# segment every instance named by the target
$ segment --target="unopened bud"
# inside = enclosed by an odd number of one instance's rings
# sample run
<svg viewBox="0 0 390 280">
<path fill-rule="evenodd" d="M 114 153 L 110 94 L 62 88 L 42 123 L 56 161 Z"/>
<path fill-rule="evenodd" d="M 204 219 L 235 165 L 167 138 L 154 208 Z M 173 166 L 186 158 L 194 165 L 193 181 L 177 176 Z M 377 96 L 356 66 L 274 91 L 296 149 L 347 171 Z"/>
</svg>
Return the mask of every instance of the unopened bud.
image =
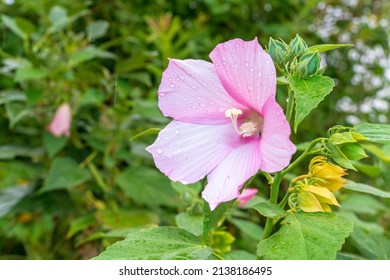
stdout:
<svg viewBox="0 0 390 280">
<path fill-rule="evenodd" d="M 302 56 L 299 62 L 296 67 L 296 71 L 298 75 L 302 78 L 306 78 L 311 76 L 317 74 L 320 69 L 321 58 L 318 52 L 313 52 L 315 53 L 309 53 Z"/>
<path fill-rule="evenodd" d="M 270 38 L 268 48 L 269 54 L 273 60 L 277 65 L 281 66 L 283 65 L 286 54 L 286 47 L 284 43 L 280 41 L 275 40 L 272 38 Z"/>
<path fill-rule="evenodd" d="M 300 56 L 307 52 L 308 48 L 308 47 L 305 41 L 298 35 L 296 35 L 296 37 L 291 41 L 289 45 L 290 51 L 291 56 L 294 57 Z"/>
</svg>

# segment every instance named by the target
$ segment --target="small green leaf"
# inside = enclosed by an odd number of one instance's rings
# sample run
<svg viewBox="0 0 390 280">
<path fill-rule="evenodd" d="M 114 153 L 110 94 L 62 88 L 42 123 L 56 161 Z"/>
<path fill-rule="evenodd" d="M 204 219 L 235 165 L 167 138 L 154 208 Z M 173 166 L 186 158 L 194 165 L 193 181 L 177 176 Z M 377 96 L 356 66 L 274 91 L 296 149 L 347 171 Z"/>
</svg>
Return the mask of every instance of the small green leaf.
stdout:
<svg viewBox="0 0 390 280">
<path fill-rule="evenodd" d="M 175 220 L 178 227 L 183 229 L 199 237 L 202 233 L 202 227 L 203 219 L 202 215 L 190 215 L 189 213 L 185 212 L 177 215 L 176 214 Z"/>
<path fill-rule="evenodd" d="M 2 21 L 6 27 L 10 29 L 11 31 L 22 39 L 26 39 L 27 37 L 27 35 L 23 30 L 18 24 L 17 20 L 14 18 L 7 16 L 3 14 L 1 17 Z"/>
<path fill-rule="evenodd" d="M 254 209 L 258 211 L 261 215 L 269 218 L 278 219 L 286 216 L 288 213 L 276 205 L 268 202 L 261 202 L 263 203 L 259 203 L 253 206 Z"/>
<path fill-rule="evenodd" d="M 329 213 L 308 213 L 301 212 L 289 214 L 283 221 L 280 230 L 269 238 L 261 241 L 258 246 L 257 255 L 266 259 L 287 260 L 285 259 L 304 260 L 336 259 L 337 251 L 341 250 L 342 245 L 353 229 L 353 224 L 346 218 Z"/>
<path fill-rule="evenodd" d="M 15 81 L 17 82 L 29 80 L 36 80 L 41 79 L 47 76 L 47 73 L 44 71 L 40 69 L 29 66 L 25 67 L 22 67 L 17 69 L 15 75 Z"/>
<path fill-rule="evenodd" d="M 342 133 L 338 133 L 332 134 L 329 138 L 329 142 L 330 142 L 334 145 L 338 145 L 346 143 L 352 143 L 357 142 L 353 136 L 350 132 L 344 132 Z"/>
<path fill-rule="evenodd" d="M 229 222 L 236 226 L 241 232 L 242 234 L 247 236 L 256 241 L 260 241 L 263 232 L 263 228 L 260 226 L 252 222 L 243 219 L 231 218 L 230 217 Z"/>
<path fill-rule="evenodd" d="M 72 54 L 69 60 L 70 67 L 71 66 L 75 66 L 81 63 L 92 59 L 99 56 L 99 55 L 102 51 L 94 47 L 90 46 L 87 47 L 76 52 Z"/>
<path fill-rule="evenodd" d="M 139 227 L 148 226 L 153 224 L 157 224 L 161 221 L 158 215 L 151 212 L 139 210 L 132 210 L 134 211 L 126 210 L 120 210 L 104 209 L 106 210 L 101 210 L 96 213 L 96 220 L 100 221 L 100 223 L 107 227 L 111 229 L 116 229 L 132 227 Z"/>
<path fill-rule="evenodd" d="M 98 20 L 89 24 L 87 28 L 88 35 L 91 40 L 99 38 L 105 35 L 109 27 L 109 23 L 107 21 L 103 20 Z"/>
<path fill-rule="evenodd" d="M 147 129 L 137 134 L 130 139 L 130 141 L 132 141 L 140 137 L 153 134 L 157 134 L 162 130 L 159 128 L 150 128 L 148 129 Z"/>
<path fill-rule="evenodd" d="M 390 150 L 387 150 L 385 149 L 387 145 L 380 147 L 378 145 L 374 144 L 364 144 L 362 145 L 364 149 L 378 158 L 385 162 L 390 162 Z M 390 148 L 390 145 L 389 146 Z"/>
<path fill-rule="evenodd" d="M 381 197 L 386 198 L 390 198 L 390 192 L 386 192 L 382 190 L 372 187 L 372 186 L 361 183 L 357 183 L 346 179 L 347 183 L 344 187 L 346 189 L 361 192 L 370 194 Z"/>
<path fill-rule="evenodd" d="M 332 159 L 338 164 L 343 167 L 349 169 L 357 171 L 356 170 L 356 169 L 352 164 L 346 155 L 340 150 L 339 146 L 331 145 L 333 144 L 329 143 L 327 145 L 328 150 L 332 153 Z"/>
<path fill-rule="evenodd" d="M 25 185 L 24 186 L 20 186 L 10 187 L 0 192 L 0 218 L 4 216 L 11 210 L 13 206 L 17 204 L 20 200 L 31 192 L 31 188 L 29 186 Z"/>
<path fill-rule="evenodd" d="M 390 144 L 390 125 L 388 124 L 380 124 L 364 123 L 354 127 L 355 130 L 362 135 L 367 138 L 367 140 L 372 142 L 386 144 Z"/>
<path fill-rule="evenodd" d="M 302 121 L 313 109 L 317 107 L 320 102 L 333 90 L 334 84 L 333 80 L 329 77 L 320 75 L 316 75 L 305 79 L 301 79 L 295 76 L 290 76 L 288 79 L 290 85 L 295 95 L 295 112 L 294 131 L 296 132 L 299 125 Z"/>
<path fill-rule="evenodd" d="M 44 183 L 43 187 L 40 191 L 41 193 L 54 190 L 63 189 L 68 189 L 75 186 L 79 185 L 90 179 L 90 174 L 87 170 L 79 168 L 77 164 L 72 158 L 64 157 L 58 157 L 53 160 L 52 165 L 50 169 L 47 177 Z"/>
<path fill-rule="evenodd" d="M 234 205 L 235 201 L 236 200 L 232 200 L 232 201 L 219 204 L 215 210 L 211 211 L 208 204 L 205 200 L 203 206 L 204 219 L 203 222 L 203 226 L 202 243 L 203 245 L 206 241 L 211 231 L 217 226 L 219 222 L 226 212 L 227 211 Z"/>
<path fill-rule="evenodd" d="M 163 175 L 155 169 L 144 167 L 130 167 L 117 176 L 117 182 L 119 186 L 125 193 L 129 197 L 138 203 L 145 204 L 151 206 L 161 205 L 168 206 L 178 206 L 177 193 L 173 189 L 168 178 Z"/>
<path fill-rule="evenodd" d="M 44 154 L 44 150 L 40 147 L 36 148 L 32 148 L 27 146 L 13 145 L 2 145 L 4 146 L 0 146 L 0 159 L 13 159 L 17 157 L 24 157 L 35 158 L 40 156 Z"/>
<path fill-rule="evenodd" d="M 108 248 L 98 256 L 93 259 L 97 260 L 205 260 L 210 258 L 212 253 L 212 249 L 201 245 L 198 237 L 182 229 L 171 227 L 160 227 L 155 229 L 141 231 L 129 234 L 125 240 L 117 242 Z"/>
<path fill-rule="evenodd" d="M 346 144 L 339 145 L 340 149 L 345 156 L 350 160 L 355 161 L 368 157 L 361 145 L 358 143 L 344 143 Z"/>
<path fill-rule="evenodd" d="M 60 151 L 65 147 L 67 142 L 67 138 L 63 136 L 61 137 L 56 137 L 51 134 L 52 133 L 45 132 L 43 135 L 43 142 L 46 149 L 50 158 L 52 158 Z"/>
<path fill-rule="evenodd" d="M 355 46 L 352 44 L 318 44 L 320 45 L 316 45 L 309 47 L 308 52 L 316 52 L 316 51 L 320 53 L 323 52 L 344 47 L 350 47 Z"/>
</svg>

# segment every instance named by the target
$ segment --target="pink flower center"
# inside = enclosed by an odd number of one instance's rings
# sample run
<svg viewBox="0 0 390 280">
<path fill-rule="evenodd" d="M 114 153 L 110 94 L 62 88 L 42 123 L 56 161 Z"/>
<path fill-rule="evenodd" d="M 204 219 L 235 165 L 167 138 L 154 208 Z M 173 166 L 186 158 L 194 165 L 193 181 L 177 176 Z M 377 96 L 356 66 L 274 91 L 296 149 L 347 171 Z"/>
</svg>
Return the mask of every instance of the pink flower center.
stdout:
<svg viewBox="0 0 390 280">
<path fill-rule="evenodd" d="M 249 113 L 247 115 L 243 120 L 242 124 L 238 127 L 238 115 L 242 115 L 242 111 L 239 109 L 233 108 L 225 111 L 225 116 L 230 119 L 236 132 L 244 137 L 258 136 L 260 135 L 263 128 L 264 122 L 264 120 L 262 116 L 261 116 L 256 112 L 252 111 Z"/>
</svg>

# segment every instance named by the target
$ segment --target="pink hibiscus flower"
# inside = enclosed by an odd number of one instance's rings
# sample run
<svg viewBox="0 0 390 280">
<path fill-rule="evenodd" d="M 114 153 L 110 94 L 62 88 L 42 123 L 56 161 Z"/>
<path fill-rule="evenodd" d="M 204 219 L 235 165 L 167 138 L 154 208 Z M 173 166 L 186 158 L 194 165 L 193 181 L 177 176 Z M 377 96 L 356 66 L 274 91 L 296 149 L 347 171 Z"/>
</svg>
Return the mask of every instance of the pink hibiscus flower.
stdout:
<svg viewBox="0 0 390 280">
<path fill-rule="evenodd" d="M 244 183 L 259 171 L 274 172 L 284 169 L 289 163 L 296 148 L 290 141 L 290 127 L 281 108 L 275 101 L 276 87 L 276 72 L 271 57 L 260 47 L 256 37 L 253 41 L 247 42 L 240 39 L 236 39 L 217 45 L 210 55 L 212 63 L 201 60 L 182 60 L 170 59 L 168 67 L 164 72 L 159 90 L 159 107 L 165 116 L 172 117 L 173 121 L 159 133 L 157 140 L 145 150 L 151 153 L 158 168 L 173 181 L 179 181 L 184 184 L 193 183 L 207 176 L 207 184 L 202 194 L 203 198 L 208 202 L 211 210 L 215 209 L 219 204 L 237 198 Z"/>
<path fill-rule="evenodd" d="M 239 202 L 239 207 L 244 207 L 258 192 L 258 190 L 254 188 L 245 188 L 241 193 L 237 199 L 238 204 Z"/>
<path fill-rule="evenodd" d="M 52 134 L 57 137 L 64 136 L 70 137 L 71 117 L 71 109 L 69 105 L 70 104 L 64 103 L 57 109 L 53 118 L 47 129 Z"/>
</svg>

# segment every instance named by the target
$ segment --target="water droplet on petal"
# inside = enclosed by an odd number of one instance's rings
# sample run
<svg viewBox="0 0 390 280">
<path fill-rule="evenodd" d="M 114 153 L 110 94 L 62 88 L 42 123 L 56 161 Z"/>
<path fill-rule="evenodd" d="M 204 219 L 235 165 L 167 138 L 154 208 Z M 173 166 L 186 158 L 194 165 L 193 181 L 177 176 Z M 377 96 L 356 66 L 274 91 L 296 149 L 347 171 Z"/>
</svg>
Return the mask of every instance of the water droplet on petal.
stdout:
<svg viewBox="0 0 390 280">
<path fill-rule="evenodd" d="M 181 132 L 179 130 L 175 130 L 175 133 L 178 134 Z"/>
<path fill-rule="evenodd" d="M 201 104 L 200 102 L 200 106 L 204 108 L 206 107 L 206 104 L 202 102 Z"/>
<path fill-rule="evenodd" d="M 168 85 L 172 88 L 176 87 L 175 86 L 175 85 L 171 83 L 171 84 Z"/>
<path fill-rule="evenodd" d="M 179 78 L 182 80 L 186 79 L 183 77 L 185 76 L 180 75 L 179 74 Z"/>
<path fill-rule="evenodd" d="M 162 152 L 163 152 L 161 148 L 158 148 L 157 151 L 158 154 L 162 154 Z"/>
</svg>

